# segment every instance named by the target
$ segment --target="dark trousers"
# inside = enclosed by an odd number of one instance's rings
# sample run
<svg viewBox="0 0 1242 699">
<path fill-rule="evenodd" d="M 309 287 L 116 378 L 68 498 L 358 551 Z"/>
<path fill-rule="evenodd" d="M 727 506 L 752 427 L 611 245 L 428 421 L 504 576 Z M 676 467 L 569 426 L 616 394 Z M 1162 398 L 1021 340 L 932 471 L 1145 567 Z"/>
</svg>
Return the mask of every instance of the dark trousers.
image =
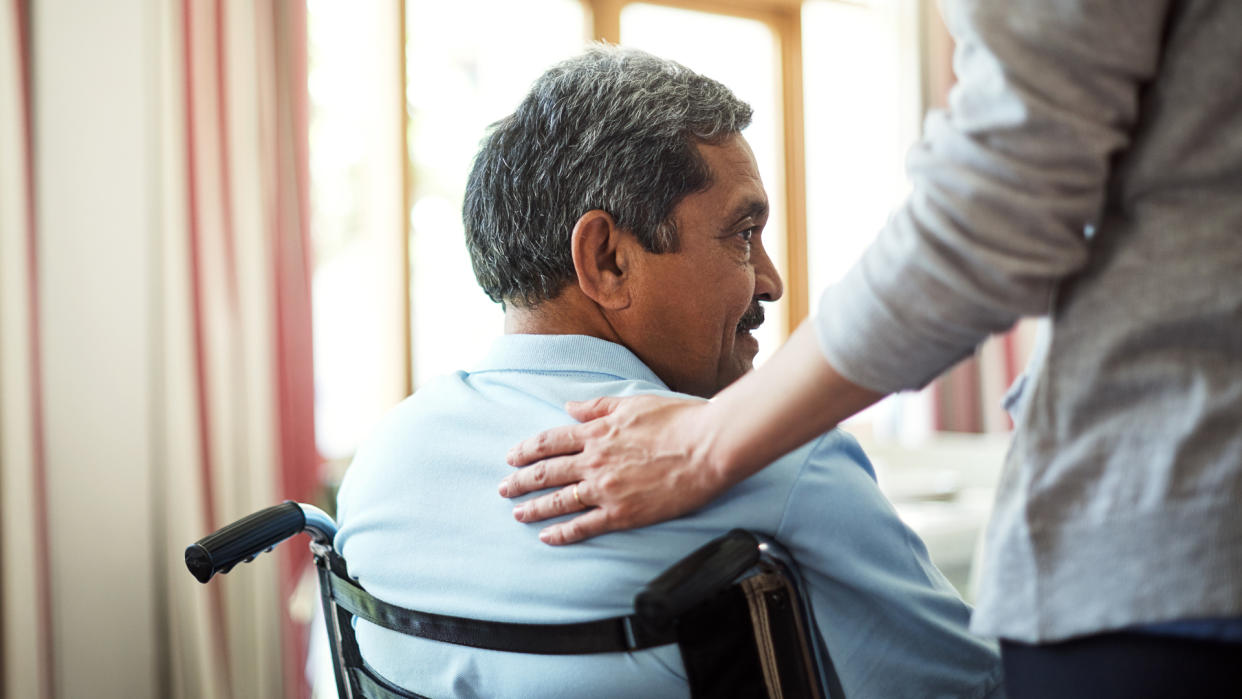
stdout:
<svg viewBox="0 0 1242 699">
<path fill-rule="evenodd" d="M 1242 644 L 1145 633 L 1117 632 L 1090 636 L 1059 643 L 1033 645 L 1001 640 L 1001 651 L 1008 699 L 1112 699 L 1179 698 L 1208 699 L 1218 697 L 1236 699 L 1242 697 Z"/>
</svg>

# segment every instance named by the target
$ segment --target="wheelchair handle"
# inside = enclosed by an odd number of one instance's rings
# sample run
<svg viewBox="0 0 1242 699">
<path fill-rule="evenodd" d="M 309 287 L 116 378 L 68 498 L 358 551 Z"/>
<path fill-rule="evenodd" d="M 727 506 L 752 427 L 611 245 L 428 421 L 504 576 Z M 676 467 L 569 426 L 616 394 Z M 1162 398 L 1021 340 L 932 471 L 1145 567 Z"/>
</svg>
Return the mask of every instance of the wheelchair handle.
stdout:
<svg viewBox="0 0 1242 699">
<path fill-rule="evenodd" d="M 727 588 L 743 573 L 758 563 L 760 556 L 759 541 L 750 531 L 735 529 L 698 549 L 646 585 L 635 597 L 635 611 L 644 621 L 657 627 L 665 625 L 697 604 Z"/>
<path fill-rule="evenodd" d="M 287 501 L 259 511 L 227 525 L 186 548 L 185 561 L 188 569 L 200 583 L 206 583 L 217 573 L 228 573 L 238 562 L 249 562 L 263 552 L 272 550 L 276 545 L 303 531 L 308 531 L 317 542 L 330 544 L 337 528 L 330 517 L 317 508 L 292 501 Z"/>
</svg>

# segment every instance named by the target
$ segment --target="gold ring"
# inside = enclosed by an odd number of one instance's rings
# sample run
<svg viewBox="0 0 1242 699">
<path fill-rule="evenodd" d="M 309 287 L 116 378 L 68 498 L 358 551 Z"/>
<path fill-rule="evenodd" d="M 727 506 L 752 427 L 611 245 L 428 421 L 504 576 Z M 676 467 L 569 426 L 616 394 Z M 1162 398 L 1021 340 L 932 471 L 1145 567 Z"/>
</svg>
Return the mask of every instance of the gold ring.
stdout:
<svg viewBox="0 0 1242 699">
<path fill-rule="evenodd" d="M 573 488 L 573 495 L 579 506 L 585 508 L 586 506 L 580 498 L 579 493 L 579 483 L 576 483 Z"/>
</svg>

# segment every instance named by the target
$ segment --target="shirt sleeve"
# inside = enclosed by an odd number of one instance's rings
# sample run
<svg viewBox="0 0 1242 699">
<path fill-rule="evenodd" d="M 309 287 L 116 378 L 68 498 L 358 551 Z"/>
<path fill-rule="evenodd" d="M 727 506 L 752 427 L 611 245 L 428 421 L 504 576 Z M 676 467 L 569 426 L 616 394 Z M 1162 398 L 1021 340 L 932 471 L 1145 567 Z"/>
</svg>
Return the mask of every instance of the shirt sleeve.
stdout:
<svg viewBox="0 0 1242 699">
<path fill-rule="evenodd" d="M 929 114 L 923 141 L 911 151 L 907 164 L 914 190 L 849 273 L 823 293 L 814 326 L 827 360 L 849 380 L 882 393 L 920 387 L 973 350 L 988 334 L 1003 331 L 1023 316 L 1048 313 L 1058 282 L 1085 266 L 1090 248 L 1084 230 L 1096 220 L 1103 208 L 1111 164 L 1126 149 L 1138 120 L 1142 86 L 1158 72 L 1167 2 L 1122 0 L 948 0 L 942 4 L 946 23 L 956 42 L 954 68 L 959 80 L 949 97 L 949 111 Z"/>
<path fill-rule="evenodd" d="M 867 458 L 852 437 L 838 430 L 826 434 L 812 445 L 788 500 L 776 536 L 794 556 L 811 599 L 815 619 L 847 695 L 854 698 L 915 696 L 972 698 L 1001 696 L 1001 667 L 996 645 L 968 633 L 970 610 L 931 561 L 920 538 L 903 523 L 877 486 Z"/>
</svg>

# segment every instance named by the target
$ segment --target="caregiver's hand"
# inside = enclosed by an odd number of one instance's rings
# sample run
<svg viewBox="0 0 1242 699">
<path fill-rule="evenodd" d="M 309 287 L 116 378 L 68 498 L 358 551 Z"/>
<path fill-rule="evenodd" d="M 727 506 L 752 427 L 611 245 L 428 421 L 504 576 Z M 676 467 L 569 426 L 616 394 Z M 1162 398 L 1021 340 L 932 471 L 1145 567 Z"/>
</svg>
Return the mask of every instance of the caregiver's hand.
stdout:
<svg viewBox="0 0 1242 699">
<path fill-rule="evenodd" d="M 513 510 L 518 521 L 532 522 L 586 510 L 582 515 L 542 530 L 540 540 L 550 544 L 567 544 L 611 531 L 649 525 L 689 513 L 788 452 L 880 399 L 884 395 L 849 382 L 823 358 L 811 324 L 803 324 L 766 364 L 733 383 L 710 401 L 651 396 L 607 397 L 566 406 L 570 415 L 583 423 L 551 429 L 512 448 L 507 459 L 512 466 L 526 466 L 502 481 L 499 494 L 508 498 L 560 485 L 558 490 L 523 503 Z"/>
<path fill-rule="evenodd" d="M 709 448 L 718 441 L 711 438 L 708 416 L 712 404 L 704 401 L 657 396 L 636 396 L 624 398 L 608 397 L 566 405 L 570 415 L 583 423 L 548 430 L 515 446 L 507 455 L 510 465 L 527 466 L 507 477 L 500 485 L 500 494 L 508 498 L 556 486 L 566 486 L 515 507 L 514 516 L 521 522 L 532 522 L 584 510 L 584 514 L 541 531 L 540 540 L 552 545 L 568 544 L 611 531 L 634 528 L 678 517 L 702 506 L 732 485 Z"/>
</svg>

